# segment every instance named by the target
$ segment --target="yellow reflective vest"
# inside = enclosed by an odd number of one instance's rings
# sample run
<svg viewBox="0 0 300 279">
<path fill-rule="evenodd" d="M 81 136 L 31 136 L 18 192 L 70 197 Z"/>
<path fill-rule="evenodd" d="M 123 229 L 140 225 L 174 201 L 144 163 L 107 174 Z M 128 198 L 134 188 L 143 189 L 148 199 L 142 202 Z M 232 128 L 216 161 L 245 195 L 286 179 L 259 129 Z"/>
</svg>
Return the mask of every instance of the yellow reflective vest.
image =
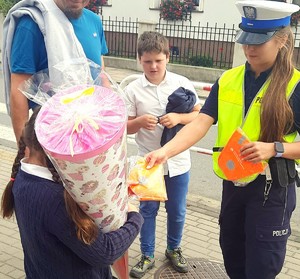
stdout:
<svg viewBox="0 0 300 279">
<path fill-rule="evenodd" d="M 259 138 L 261 126 L 260 125 L 260 117 L 261 101 L 270 81 L 268 79 L 260 89 L 253 100 L 246 114 L 245 113 L 244 96 L 245 98 L 244 85 L 245 65 L 241 65 L 241 66 L 228 70 L 219 78 L 218 105 L 218 134 L 215 147 L 224 147 L 232 134 L 239 127 L 241 127 L 251 141 L 257 141 Z M 289 99 L 300 80 L 300 72 L 295 69 L 292 77 L 288 84 L 286 95 Z M 213 151 L 213 168 L 216 175 L 223 179 L 227 179 L 219 167 L 218 162 L 220 151 Z M 285 136 L 284 138 L 286 142 L 294 142 L 297 132 L 293 133 Z M 249 177 L 249 182 L 255 179 L 257 175 Z"/>
</svg>

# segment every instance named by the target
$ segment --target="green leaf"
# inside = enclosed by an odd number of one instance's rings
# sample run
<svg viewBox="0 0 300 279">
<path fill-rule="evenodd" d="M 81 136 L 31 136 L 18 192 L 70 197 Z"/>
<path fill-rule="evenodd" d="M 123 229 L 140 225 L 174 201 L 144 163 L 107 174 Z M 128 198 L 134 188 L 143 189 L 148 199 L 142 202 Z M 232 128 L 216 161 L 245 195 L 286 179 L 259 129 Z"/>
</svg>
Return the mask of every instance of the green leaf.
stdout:
<svg viewBox="0 0 300 279">
<path fill-rule="evenodd" d="M 9 10 L 17 3 L 21 1 L 19 0 L 0 0 L 0 12 L 4 14 L 5 16 Z"/>
</svg>

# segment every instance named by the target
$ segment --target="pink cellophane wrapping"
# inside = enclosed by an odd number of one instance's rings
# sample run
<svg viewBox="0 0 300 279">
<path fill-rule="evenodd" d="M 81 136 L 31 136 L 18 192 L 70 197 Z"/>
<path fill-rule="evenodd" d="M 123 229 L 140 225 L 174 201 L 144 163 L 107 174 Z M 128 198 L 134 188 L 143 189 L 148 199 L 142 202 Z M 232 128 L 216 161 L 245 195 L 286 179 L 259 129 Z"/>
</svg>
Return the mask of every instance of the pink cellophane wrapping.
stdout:
<svg viewBox="0 0 300 279">
<path fill-rule="evenodd" d="M 126 180 L 126 122 L 127 118 L 125 102 L 118 93 L 101 86 L 93 86 L 93 93 L 88 95 L 80 95 L 90 86 L 78 85 L 57 93 L 43 105 L 36 120 L 36 133 L 38 139 L 63 180 L 65 187 L 73 198 L 88 215 L 92 217 L 103 232 L 107 232 L 118 229 L 127 220 L 128 198 Z M 72 100 L 67 103 L 62 102 L 66 97 Z"/>
</svg>

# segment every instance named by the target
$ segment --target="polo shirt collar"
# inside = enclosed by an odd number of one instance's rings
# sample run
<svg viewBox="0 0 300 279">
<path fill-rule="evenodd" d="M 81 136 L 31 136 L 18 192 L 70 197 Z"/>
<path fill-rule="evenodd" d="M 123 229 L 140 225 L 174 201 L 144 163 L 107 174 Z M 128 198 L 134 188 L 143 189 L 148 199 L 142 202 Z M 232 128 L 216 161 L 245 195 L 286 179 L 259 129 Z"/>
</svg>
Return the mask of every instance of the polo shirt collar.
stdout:
<svg viewBox="0 0 300 279">
<path fill-rule="evenodd" d="M 149 81 L 146 77 L 144 73 L 143 72 L 142 79 L 142 85 L 143 87 L 150 86 L 158 86 L 150 82 Z M 160 84 L 162 84 L 162 83 L 170 81 L 170 73 L 166 70 L 165 78 L 164 79 Z"/>
</svg>

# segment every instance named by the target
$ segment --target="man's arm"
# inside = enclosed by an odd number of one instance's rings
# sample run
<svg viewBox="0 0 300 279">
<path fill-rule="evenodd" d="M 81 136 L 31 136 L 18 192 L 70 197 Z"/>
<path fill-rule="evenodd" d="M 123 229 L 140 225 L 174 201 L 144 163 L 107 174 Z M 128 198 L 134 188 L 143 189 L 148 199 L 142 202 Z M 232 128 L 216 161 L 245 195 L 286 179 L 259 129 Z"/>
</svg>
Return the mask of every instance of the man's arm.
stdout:
<svg viewBox="0 0 300 279">
<path fill-rule="evenodd" d="M 11 83 L 10 102 L 11 118 L 12 124 L 16 139 L 16 142 L 19 143 L 23 128 L 26 122 L 28 121 L 29 113 L 28 99 L 21 92 L 18 88 L 21 83 L 31 77 L 31 75 L 29 74 L 13 74 L 12 72 L 11 77 Z"/>
<path fill-rule="evenodd" d="M 103 55 L 101 55 L 101 61 L 102 65 L 101 63 L 101 69 L 104 70 L 105 70 L 105 67 Z"/>
</svg>

